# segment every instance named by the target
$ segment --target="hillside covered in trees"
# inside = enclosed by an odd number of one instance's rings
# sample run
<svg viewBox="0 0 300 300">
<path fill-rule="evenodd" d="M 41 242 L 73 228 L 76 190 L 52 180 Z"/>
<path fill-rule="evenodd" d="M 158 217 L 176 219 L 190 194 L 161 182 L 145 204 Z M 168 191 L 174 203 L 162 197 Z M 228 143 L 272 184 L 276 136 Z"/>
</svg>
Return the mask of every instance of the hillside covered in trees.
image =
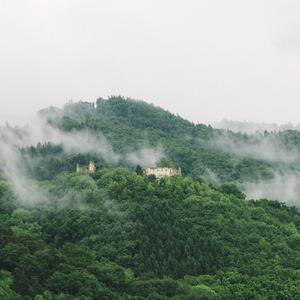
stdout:
<svg viewBox="0 0 300 300">
<path fill-rule="evenodd" d="M 40 118 L 64 132 L 79 132 L 88 131 L 94 133 L 101 133 L 108 140 L 114 151 L 121 153 L 127 153 L 143 147 L 161 147 L 166 157 L 176 165 L 180 165 L 184 174 L 195 177 L 216 177 L 219 181 L 236 182 L 254 181 L 272 178 L 276 172 L 283 172 L 287 170 L 300 170 L 300 132 L 292 130 L 278 132 L 267 132 L 250 135 L 217 129 L 203 124 L 194 124 L 159 108 L 141 101 L 136 101 L 119 97 L 112 97 L 107 100 L 99 98 L 95 103 L 80 102 L 76 103 L 68 103 L 63 109 L 49 108 L 39 112 Z M 58 145 L 45 144 L 28 150 L 32 156 L 47 157 L 55 157 L 59 158 L 60 150 Z M 71 170 L 73 166 L 73 161 L 65 165 L 70 156 L 55 160 L 56 167 L 52 172 L 44 174 L 37 174 L 37 179 L 46 178 L 51 178 L 62 170 Z M 121 160 L 117 164 L 130 167 L 131 165 Z M 106 165 L 114 165 L 113 160 L 106 160 Z M 101 157 L 96 157 L 101 167 Z M 80 157 L 87 163 L 87 159 Z M 52 159 L 50 165 L 54 164 Z M 43 165 L 48 162 L 44 160 Z"/>
<path fill-rule="evenodd" d="M 262 199 L 246 200 L 247 185 L 273 181 L 279 176 L 297 178 L 300 165 L 300 132 L 291 130 L 278 133 L 267 132 L 250 135 L 217 129 L 205 125 L 192 123 L 161 109 L 145 103 L 113 96 L 109 100 L 98 99 L 96 103 L 68 103 L 63 109 L 49 108 L 39 112 L 39 132 L 24 128 L 3 127 L 1 131 L 1 153 L 2 162 L 0 184 L 0 299 L 38 299 L 53 300 L 76 299 L 194 300 L 211 299 L 300 299 L 300 214 L 294 192 L 292 196 L 295 205 L 281 203 L 287 199 L 272 200 Z M 184 176 L 158 179 L 135 172 L 137 165 L 148 166 L 157 162 L 165 161 L 174 166 L 180 166 Z M 86 164 L 93 159 L 98 167 L 96 173 L 75 172 L 75 163 Z"/>
</svg>

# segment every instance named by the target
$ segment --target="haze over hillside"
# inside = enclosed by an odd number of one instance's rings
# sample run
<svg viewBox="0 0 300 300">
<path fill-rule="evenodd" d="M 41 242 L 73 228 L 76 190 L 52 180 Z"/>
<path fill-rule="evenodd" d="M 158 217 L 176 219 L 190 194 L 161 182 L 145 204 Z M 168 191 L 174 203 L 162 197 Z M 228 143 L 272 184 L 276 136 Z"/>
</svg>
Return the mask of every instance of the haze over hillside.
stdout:
<svg viewBox="0 0 300 300">
<path fill-rule="evenodd" d="M 271 132 L 278 132 L 288 130 L 300 130 L 300 124 L 295 124 L 289 123 L 285 124 L 267 123 L 257 123 L 245 121 L 236 121 L 224 119 L 221 121 L 212 123 L 213 127 L 223 129 L 227 129 L 236 132 L 241 132 L 249 134 L 262 133 L 266 131 Z"/>
<path fill-rule="evenodd" d="M 290 130 L 281 132 L 250 135 L 217 129 L 201 124 L 195 124 L 158 107 L 118 96 L 107 99 L 100 98 L 94 103 L 82 102 L 68 103 L 62 108 L 51 107 L 41 110 L 33 124 L 21 128 L 7 125 L 0 128 L 0 298 L 11 300 L 31 299 L 54 300 L 88 299 L 124 300 L 147 300 L 152 299 L 179 300 L 278 299 L 278 295 L 290 300 L 299 298 L 300 238 L 300 220 L 299 207 L 300 132 Z M 183 176 L 157 178 L 143 174 L 140 168 L 157 165 L 181 167 Z M 83 169 L 75 171 L 76 163 L 86 167 L 90 160 L 96 163 L 96 172 L 88 173 Z M 281 202 L 259 197 L 273 196 Z"/>
<path fill-rule="evenodd" d="M 100 98 L 95 103 L 81 102 L 69 102 L 62 109 L 53 107 L 41 110 L 33 124 L 23 128 L 2 127 L 2 161 L 6 161 L 9 156 L 11 161 L 3 170 L 6 175 L 23 194 L 34 195 L 26 178 L 41 180 L 51 179 L 63 171 L 73 171 L 77 161 L 86 164 L 90 158 L 94 159 L 99 167 L 110 166 L 125 166 L 133 169 L 138 165 L 145 167 L 154 166 L 160 158 L 167 157 L 173 165 L 181 168 L 184 175 L 203 179 L 213 183 L 234 183 L 250 198 L 271 198 L 299 206 L 300 178 L 300 132 L 293 130 L 285 130 L 277 132 L 267 132 L 248 135 L 231 131 L 215 129 L 203 124 L 195 124 L 155 106 L 143 102 L 120 97 L 112 97 L 107 100 Z M 20 158 L 16 146 L 22 149 Z"/>
<path fill-rule="evenodd" d="M 0 300 L 300 300 L 300 47 L 300 0 L 237 1 L 159 0 L 144 1 L 136 0 L 0 0 Z"/>
</svg>

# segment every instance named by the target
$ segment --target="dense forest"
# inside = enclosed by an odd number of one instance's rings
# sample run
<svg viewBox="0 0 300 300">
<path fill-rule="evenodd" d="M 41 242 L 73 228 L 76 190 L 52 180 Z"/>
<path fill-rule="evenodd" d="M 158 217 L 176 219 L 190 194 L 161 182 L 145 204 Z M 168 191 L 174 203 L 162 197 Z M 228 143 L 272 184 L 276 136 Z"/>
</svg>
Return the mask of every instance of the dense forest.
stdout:
<svg viewBox="0 0 300 300">
<path fill-rule="evenodd" d="M 99 99 L 94 103 L 81 102 L 77 103 L 68 103 L 63 109 L 51 108 L 40 111 L 39 115 L 41 119 L 64 132 L 82 132 L 87 130 L 95 134 L 100 133 L 107 139 L 115 152 L 124 154 L 146 146 L 149 148 L 162 147 L 165 156 L 175 164 L 180 166 L 184 175 L 209 179 L 213 175 L 223 182 L 239 183 L 273 178 L 276 172 L 300 170 L 300 132 L 295 130 L 288 130 L 280 132 L 267 132 L 251 135 L 218 129 L 202 124 L 194 124 L 180 117 L 172 114 L 162 109 L 141 101 L 136 101 L 119 97 L 112 97 L 107 100 Z M 59 145 L 47 144 L 39 144 L 38 146 L 25 149 L 31 156 L 44 161 L 31 169 L 33 177 L 39 180 L 44 179 L 51 179 L 62 171 L 71 171 L 74 167 L 74 160 L 86 163 L 93 153 L 89 153 L 89 157 L 85 157 L 77 153 L 77 157 L 64 155 L 63 146 L 59 150 Z M 112 160 L 103 161 L 103 157 L 95 155 L 93 159 L 98 160 L 99 166 L 116 166 Z M 116 164 L 130 168 L 136 166 L 121 160 Z"/>
<path fill-rule="evenodd" d="M 79 102 L 66 104 L 63 109 L 49 108 L 38 112 L 42 133 L 52 138 L 38 140 L 32 138 L 32 131 L 27 128 L 15 128 L 8 125 L 1 130 L 2 147 L 0 183 L 0 299 L 77 300 L 99 299 L 172 300 L 229 299 L 300 299 L 300 214 L 298 206 L 283 203 L 287 199 L 250 199 L 243 187 L 249 183 L 253 184 L 274 179 L 279 174 L 288 174 L 297 178 L 300 167 L 300 132 L 291 130 L 279 132 L 267 132 L 250 135 L 217 129 L 201 124 L 194 124 L 153 105 L 120 97 L 112 97 L 107 100 L 99 98 L 96 103 Z M 146 166 L 163 163 L 182 168 L 183 176 L 157 179 L 153 176 L 144 176 L 137 165 Z M 90 159 L 96 162 L 96 173 L 75 172 L 76 164 L 86 165 Z M 7 165 L 3 155 L 10 156 Z"/>
</svg>

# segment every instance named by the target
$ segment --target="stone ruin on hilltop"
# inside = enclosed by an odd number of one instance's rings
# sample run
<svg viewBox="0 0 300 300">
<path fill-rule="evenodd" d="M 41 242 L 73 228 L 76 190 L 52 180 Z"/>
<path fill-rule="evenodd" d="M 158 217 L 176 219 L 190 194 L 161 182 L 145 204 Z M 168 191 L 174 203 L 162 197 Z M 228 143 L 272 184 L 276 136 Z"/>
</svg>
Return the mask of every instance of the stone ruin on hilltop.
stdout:
<svg viewBox="0 0 300 300">
<path fill-rule="evenodd" d="M 94 161 L 89 161 L 89 162 L 88 166 L 85 166 L 81 167 L 77 162 L 76 167 L 76 172 L 86 172 L 90 174 L 91 174 L 95 173 L 96 169 L 96 167 Z"/>
<path fill-rule="evenodd" d="M 181 168 L 175 169 L 176 168 L 162 167 L 156 167 L 154 168 L 148 168 L 144 169 L 144 175 L 153 175 L 157 178 L 167 177 L 174 176 L 181 176 Z"/>
</svg>

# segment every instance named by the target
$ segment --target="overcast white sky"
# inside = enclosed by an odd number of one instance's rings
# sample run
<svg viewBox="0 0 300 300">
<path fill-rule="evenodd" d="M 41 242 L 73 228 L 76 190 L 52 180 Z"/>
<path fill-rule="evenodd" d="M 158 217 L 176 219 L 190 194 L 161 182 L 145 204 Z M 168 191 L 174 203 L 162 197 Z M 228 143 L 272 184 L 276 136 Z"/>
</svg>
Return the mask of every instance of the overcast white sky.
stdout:
<svg viewBox="0 0 300 300">
<path fill-rule="evenodd" d="M 0 0 L 0 122 L 9 119 L 19 120 L 23 116 L 50 105 L 61 106 L 70 99 L 92 101 L 98 97 L 119 94 L 153 103 L 196 122 L 210 122 L 224 118 L 238 120 L 273 122 L 300 122 L 300 0 L 293 0 L 111 0 Z"/>
</svg>

